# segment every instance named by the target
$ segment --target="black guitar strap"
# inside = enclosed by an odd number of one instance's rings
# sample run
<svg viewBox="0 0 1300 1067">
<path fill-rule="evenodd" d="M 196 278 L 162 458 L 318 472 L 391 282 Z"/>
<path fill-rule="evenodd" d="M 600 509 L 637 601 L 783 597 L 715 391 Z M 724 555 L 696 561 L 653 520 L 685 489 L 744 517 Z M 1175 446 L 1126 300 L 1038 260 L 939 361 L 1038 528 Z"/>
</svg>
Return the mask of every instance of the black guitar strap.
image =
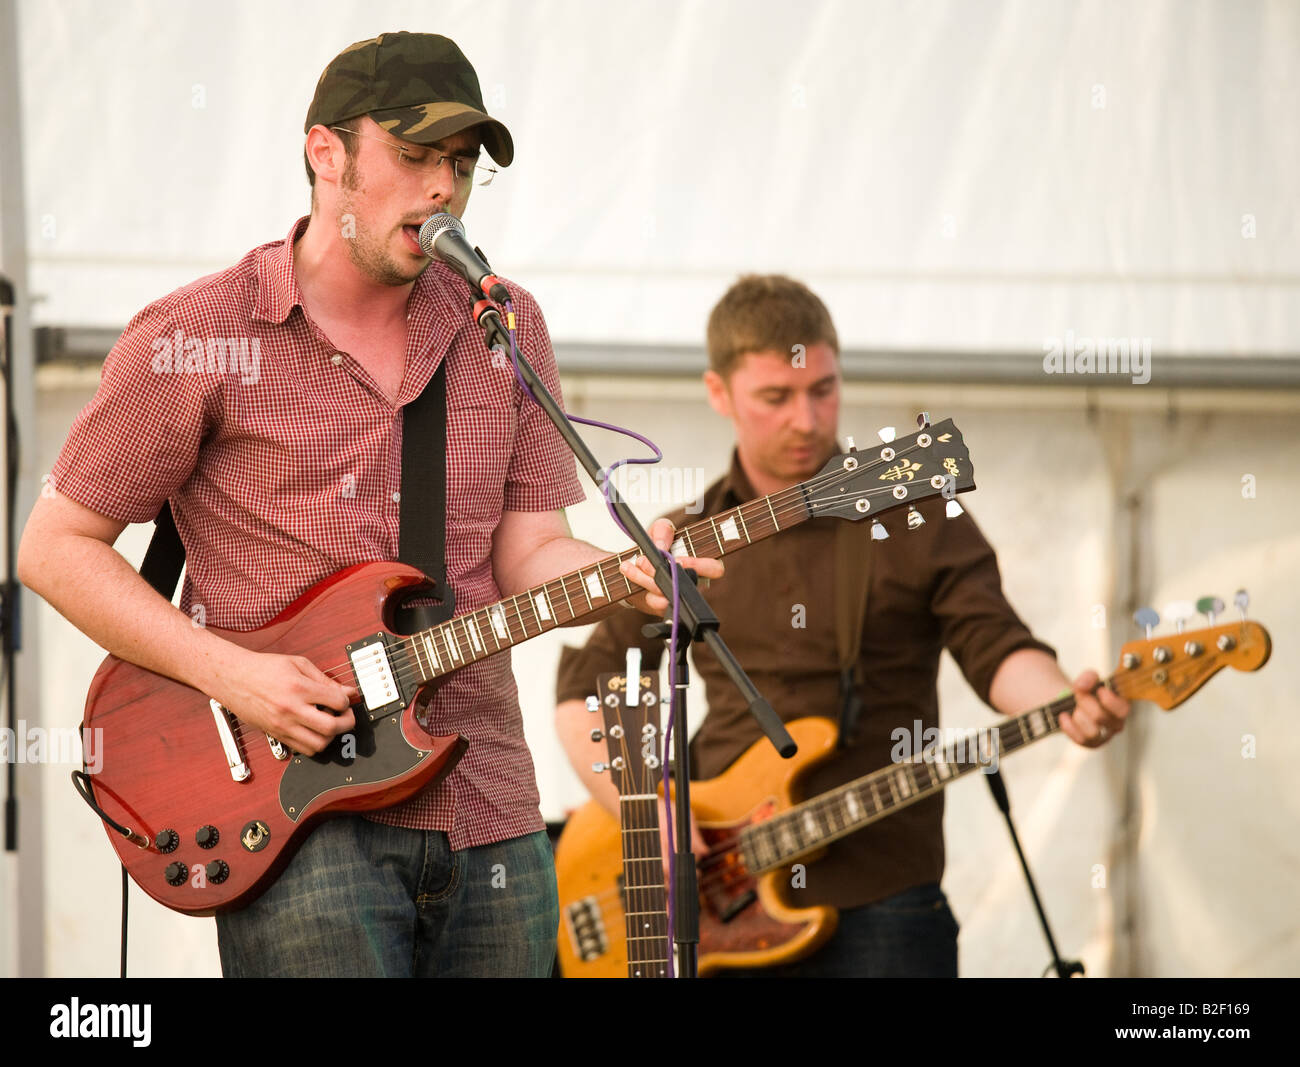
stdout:
<svg viewBox="0 0 1300 1067">
<path fill-rule="evenodd" d="M 840 704 L 838 748 L 848 747 L 854 740 L 863 706 L 861 698 L 861 644 L 867 604 L 873 552 L 868 523 L 839 521 L 835 529 L 835 577 L 837 588 L 835 603 L 835 623 L 840 672 L 839 696 Z"/>
<path fill-rule="evenodd" d="M 446 583 L 445 558 L 446 431 L 446 355 L 420 395 L 404 408 L 399 540 L 399 560 L 419 569 L 435 581 L 438 605 L 424 603 L 399 609 L 398 621 L 404 630 L 431 626 L 450 617 L 454 610 L 454 596 Z M 174 594 L 186 556 L 168 502 L 164 504 L 155 520 L 155 530 L 140 570 L 141 576 L 168 601 Z"/>
</svg>

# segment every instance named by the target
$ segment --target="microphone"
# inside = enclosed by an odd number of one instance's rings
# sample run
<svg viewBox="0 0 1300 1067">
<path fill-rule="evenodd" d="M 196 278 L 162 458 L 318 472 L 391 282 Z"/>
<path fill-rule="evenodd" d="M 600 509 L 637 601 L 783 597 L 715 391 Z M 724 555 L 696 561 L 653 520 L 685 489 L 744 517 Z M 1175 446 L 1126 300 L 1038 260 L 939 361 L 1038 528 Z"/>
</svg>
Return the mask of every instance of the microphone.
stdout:
<svg viewBox="0 0 1300 1067">
<path fill-rule="evenodd" d="M 509 294 L 504 285 L 478 253 L 468 242 L 463 225 L 457 217 L 447 212 L 440 212 L 430 216 L 419 229 L 418 242 L 423 252 L 431 258 L 439 260 L 449 266 L 468 282 L 472 288 L 502 305 L 509 300 Z"/>
</svg>

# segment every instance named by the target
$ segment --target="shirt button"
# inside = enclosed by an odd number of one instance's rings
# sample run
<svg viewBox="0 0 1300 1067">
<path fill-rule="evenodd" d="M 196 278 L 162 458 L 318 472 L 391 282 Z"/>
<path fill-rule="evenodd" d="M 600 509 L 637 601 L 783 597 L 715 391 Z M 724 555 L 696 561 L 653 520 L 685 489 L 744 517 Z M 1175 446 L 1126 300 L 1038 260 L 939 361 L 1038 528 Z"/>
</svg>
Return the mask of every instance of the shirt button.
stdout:
<svg viewBox="0 0 1300 1067">
<path fill-rule="evenodd" d="M 392 500 L 396 503 L 400 503 L 401 496 L 400 492 L 396 491 L 392 493 Z"/>
<path fill-rule="evenodd" d="M 342 364 L 343 359 L 343 353 L 336 352 L 330 357 L 332 363 L 337 366 Z"/>
</svg>

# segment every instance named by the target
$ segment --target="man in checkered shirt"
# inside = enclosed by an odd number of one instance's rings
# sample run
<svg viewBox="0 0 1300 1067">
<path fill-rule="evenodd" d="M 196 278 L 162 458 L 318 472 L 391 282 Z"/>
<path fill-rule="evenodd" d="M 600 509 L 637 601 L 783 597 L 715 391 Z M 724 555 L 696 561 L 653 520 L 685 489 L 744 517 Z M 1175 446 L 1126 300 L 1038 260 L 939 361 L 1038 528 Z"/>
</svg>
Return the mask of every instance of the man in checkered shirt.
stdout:
<svg viewBox="0 0 1300 1067">
<path fill-rule="evenodd" d="M 572 457 L 541 410 L 521 393 L 511 367 L 493 366 L 470 316 L 464 283 L 451 269 L 426 259 L 415 235 L 432 212 L 464 213 L 472 187 L 496 173 L 480 160 L 480 145 L 503 167 L 514 157 L 509 131 L 485 113 L 475 71 L 454 43 L 436 35 L 396 33 L 352 45 L 326 67 L 307 116 L 305 154 L 313 213 L 295 223 L 286 239 L 255 248 L 233 267 L 185 286 L 138 313 L 107 357 L 98 394 L 78 417 L 25 530 L 18 561 L 20 579 L 111 653 L 203 691 L 253 727 L 313 755 L 356 725 L 350 705 L 360 697 L 304 658 L 246 651 L 203 628 L 246 630 L 262 626 L 313 585 L 353 563 L 398 557 L 403 411 L 444 363 L 447 371 L 446 565 L 458 612 L 471 611 L 601 559 L 608 553 L 572 538 L 561 509 L 582 499 Z M 222 966 L 228 976 L 548 975 L 559 918 L 553 870 L 507 651 L 461 668 L 439 689 L 429 713 L 431 734 L 464 734 L 470 745 L 451 776 L 397 808 L 327 821 L 313 831 L 279 879 L 248 907 L 217 917 Z M 157 595 L 112 546 L 127 523 L 150 521 L 169 501 L 188 557 L 179 611 Z M 558 376 L 545 322 L 530 294 L 508 282 L 522 342 L 550 391 L 559 398 Z M 665 608 L 644 561 L 623 571 L 644 590 L 632 604 L 658 614 Z M 703 577 L 720 577 L 721 563 L 690 560 Z M 667 548 L 672 525 L 661 523 L 651 533 Z"/>
</svg>

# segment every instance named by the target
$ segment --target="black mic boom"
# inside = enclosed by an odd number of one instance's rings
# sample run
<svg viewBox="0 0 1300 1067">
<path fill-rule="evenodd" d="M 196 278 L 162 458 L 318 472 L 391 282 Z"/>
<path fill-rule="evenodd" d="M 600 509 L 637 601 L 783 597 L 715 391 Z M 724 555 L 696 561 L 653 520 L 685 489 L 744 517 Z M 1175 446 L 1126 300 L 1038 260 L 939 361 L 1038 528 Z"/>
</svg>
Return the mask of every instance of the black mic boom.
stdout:
<svg viewBox="0 0 1300 1067">
<path fill-rule="evenodd" d="M 475 289 L 496 302 L 503 304 L 509 300 L 509 294 L 504 285 L 466 239 L 463 223 L 451 213 L 442 212 L 431 215 L 419 229 L 418 242 L 424 254 L 448 265 L 460 275 Z"/>
</svg>

